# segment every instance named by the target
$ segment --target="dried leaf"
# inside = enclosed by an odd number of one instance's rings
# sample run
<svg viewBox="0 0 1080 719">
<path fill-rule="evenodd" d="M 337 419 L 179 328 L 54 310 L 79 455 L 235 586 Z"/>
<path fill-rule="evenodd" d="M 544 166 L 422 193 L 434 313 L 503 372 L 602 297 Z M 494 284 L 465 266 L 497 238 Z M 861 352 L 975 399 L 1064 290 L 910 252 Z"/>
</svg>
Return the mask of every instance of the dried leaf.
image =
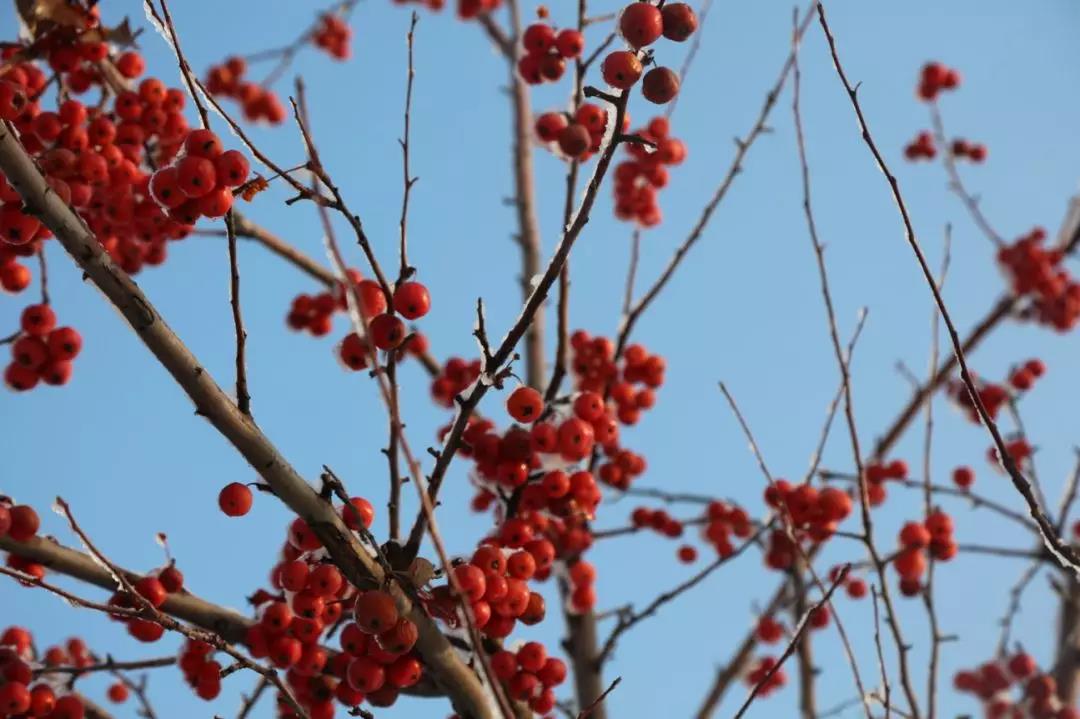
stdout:
<svg viewBox="0 0 1080 719">
<path fill-rule="evenodd" d="M 237 189 L 239 195 L 247 202 L 251 202 L 256 195 L 266 190 L 269 186 L 268 181 L 260 175 L 256 174 L 256 176 Z"/>
<path fill-rule="evenodd" d="M 129 19 L 125 18 L 120 24 L 113 28 L 101 27 L 94 28 L 82 34 L 79 38 L 84 42 L 108 42 L 123 47 L 136 47 L 136 39 L 141 34 L 142 29 L 132 29 Z"/>
<path fill-rule="evenodd" d="M 81 29 L 86 26 L 86 21 L 89 16 L 85 8 L 68 0 L 15 0 L 16 9 L 19 15 L 28 28 L 36 36 L 38 27 L 43 22 L 49 22 L 58 25 L 72 28 Z"/>
</svg>

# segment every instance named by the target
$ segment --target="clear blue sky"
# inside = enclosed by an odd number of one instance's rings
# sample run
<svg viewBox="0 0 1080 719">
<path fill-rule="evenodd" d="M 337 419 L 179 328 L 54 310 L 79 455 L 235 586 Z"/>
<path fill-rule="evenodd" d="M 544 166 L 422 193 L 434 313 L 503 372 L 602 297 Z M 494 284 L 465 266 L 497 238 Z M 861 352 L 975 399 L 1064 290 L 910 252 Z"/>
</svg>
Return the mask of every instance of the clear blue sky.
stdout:
<svg viewBox="0 0 1080 719">
<path fill-rule="evenodd" d="M 722 378 L 736 395 L 776 475 L 803 473 L 837 379 L 803 218 L 789 96 L 785 94 L 735 186 L 680 274 L 638 327 L 636 338 L 667 357 L 669 372 L 656 409 L 624 437 L 650 461 L 644 485 L 728 495 L 759 511 L 762 479 L 715 384 Z M 225 482 L 254 480 L 254 472 L 202 419 L 117 315 L 52 244 L 51 289 L 60 320 L 83 330 L 87 340 L 68 388 L 0 395 L 0 491 L 43 509 L 44 531 L 74 541 L 48 507 L 57 493 L 68 500 L 98 544 L 125 567 L 150 570 L 162 560 L 153 533 L 165 531 L 193 592 L 242 609 L 245 595 L 265 581 L 289 515 L 273 498 L 259 497 L 249 517 L 231 521 L 216 511 L 216 494 Z M 901 146 L 929 121 L 912 92 L 920 64 L 934 57 L 962 70 L 963 89 L 943 101 L 951 130 L 989 145 L 990 160 L 964 173 L 997 229 L 1011 238 L 1039 223 L 1055 231 L 1080 180 L 1080 53 L 1074 40 L 1080 8 L 1068 0 L 874 3 L 837 0 L 827 5 L 847 71 L 856 82 L 877 140 L 898 174 L 924 246 L 936 264 L 946 222 L 955 223 L 953 269 L 944 294 L 961 328 L 980 317 L 1003 286 L 989 246 L 948 191 L 940 167 L 902 163 Z M 511 185 L 505 67 L 477 27 L 424 12 L 417 31 L 412 162 L 417 176 L 410 222 L 411 258 L 434 296 L 434 310 L 421 324 L 438 356 L 473 355 L 473 303 L 483 295 L 492 333 L 500 337 L 519 309 L 513 213 L 502 201 Z M 870 443 L 908 397 L 908 385 L 893 367 L 899 359 L 922 373 L 928 353 L 930 303 L 885 184 L 870 161 L 815 25 L 803 49 L 805 117 L 819 226 L 828 251 L 842 333 L 849 335 L 861 305 L 871 310 L 854 368 L 857 418 L 864 443 Z M 287 332 L 282 319 L 294 294 L 316 289 L 308 279 L 255 246 L 244 244 L 241 255 L 254 414 L 298 470 L 313 478 L 325 462 L 381 506 L 385 498 L 385 414 L 368 380 L 341 371 L 331 356 L 333 343 Z M 399 147 L 408 11 L 385 0 L 366 0 L 355 12 L 355 59 L 343 65 L 306 51 L 294 67 L 308 82 L 316 134 L 335 179 L 360 214 L 382 261 L 393 263 L 401 185 Z M 690 151 L 660 199 L 666 222 L 644 237 L 640 277 L 649 282 L 687 232 L 730 161 L 734 137 L 747 131 L 788 50 L 790 2 L 717 2 L 672 125 Z M 625 679 L 609 701 L 615 717 L 687 716 L 776 583 L 751 552 L 626 636 L 607 674 Z M 213 238 L 193 238 L 174 246 L 167 265 L 137 278 L 165 317 L 222 385 L 231 382 L 233 356 L 225 244 Z M 1000 378 L 1012 362 L 1042 356 L 1050 370 L 1023 408 L 1051 498 L 1074 461 L 1078 337 L 1010 325 L 972 358 L 977 372 Z M 189 59 L 200 70 L 225 55 L 281 45 L 309 23 L 316 4 L 186 1 L 172 7 Z M 944 675 L 991 655 L 1008 587 L 1024 564 L 962 555 L 938 575 L 942 630 L 961 638 L 944 649 Z M 573 255 L 572 324 L 595 333 L 612 333 L 617 323 L 631 229 L 612 219 L 607 187 Z M 71 609 L 54 598 L 2 583 L 0 622 L 30 625 L 42 646 L 79 632 L 93 648 L 125 659 L 157 655 L 177 645 L 139 646 L 105 618 Z M 598 546 L 600 608 L 648 600 L 692 571 L 675 563 L 673 542 L 634 536 Z M 983 431 L 940 403 L 934 473 L 941 481 L 960 462 L 976 466 L 978 489 L 1017 507 L 1020 500 L 983 459 L 988 442 Z M 254 678 L 233 674 L 213 709 L 195 698 L 172 669 L 151 678 L 151 694 L 164 716 L 230 716 Z M 249 214 L 313 255 L 323 257 L 316 212 L 304 204 L 286 208 L 277 189 L 258 198 Z M 461 463 L 448 483 L 440 521 L 453 552 L 471 551 L 484 526 L 465 509 L 469 493 Z M 414 446 L 425 446 L 448 415 L 427 401 L 427 380 L 414 365 L 403 370 L 404 412 Z M 1042 662 L 1050 658 L 1052 602 L 1045 581 L 1037 581 L 1025 602 L 1018 635 Z M 539 206 L 546 253 L 553 247 L 561 219 L 563 165 L 537 150 Z M 822 709 L 853 696 L 852 679 L 831 630 L 817 640 Z M 959 540 L 1025 547 L 1028 540 L 1001 521 L 956 505 Z M 865 674 L 874 675 L 869 603 L 839 600 Z M 303 160 L 296 131 L 255 130 L 257 142 L 284 166 Z M 921 602 L 905 601 L 901 610 L 916 668 L 924 667 L 927 632 Z M 906 496 L 878 515 L 879 537 L 889 547 L 901 522 L 919 513 L 916 496 Z M 151 67 L 175 85 L 180 78 L 163 43 L 151 30 L 141 38 Z M 792 716 L 796 693 L 792 687 L 751 711 L 757 717 Z M 543 625 L 515 635 L 556 645 L 563 627 L 556 610 Z M 533 91 L 536 110 L 563 107 L 567 83 Z M 598 526 L 621 526 L 635 503 L 630 499 L 602 508 Z M 103 14 L 143 22 L 140 2 L 104 2 Z M 971 700 L 944 690 L 940 701 L 945 716 L 978 710 Z M 397 716 L 440 717 L 444 706 L 402 700 Z M 825 460 L 829 467 L 850 468 L 848 445 L 837 432 Z M 0 299 L 5 324 L 13 324 L 25 297 Z M 916 465 L 921 441 L 912 432 L 898 452 Z M 551 3 L 555 22 L 571 23 L 570 3 Z M 857 546 L 835 546 L 829 561 L 859 557 Z M 683 50 L 668 43 L 660 59 L 678 67 Z M 745 694 L 733 688 L 719 716 L 729 716 Z M 618 10 L 615 0 L 594 0 L 593 13 Z M 636 95 L 630 113 L 642 121 L 649 113 Z M 0 27 L 13 27 L 11 4 L 4 4 Z M 495 393 L 483 410 L 497 413 L 503 398 Z M 105 683 L 94 679 L 86 690 L 99 698 Z M 599 28 L 588 35 L 590 48 L 604 36 Z"/>
</svg>

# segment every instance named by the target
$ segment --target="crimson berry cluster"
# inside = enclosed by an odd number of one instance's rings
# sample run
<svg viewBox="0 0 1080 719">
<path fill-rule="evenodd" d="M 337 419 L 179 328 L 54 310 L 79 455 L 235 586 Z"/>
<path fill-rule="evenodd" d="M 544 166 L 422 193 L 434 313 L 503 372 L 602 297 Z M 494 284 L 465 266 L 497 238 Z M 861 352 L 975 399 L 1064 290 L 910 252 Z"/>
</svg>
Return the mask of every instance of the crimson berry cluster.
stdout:
<svg viewBox="0 0 1080 719">
<path fill-rule="evenodd" d="M 342 18 L 335 14 L 327 13 L 321 17 L 319 26 L 314 33 L 312 40 L 314 45 L 324 50 L 333 58 L 339 60 L 346 60 L 351 57 L 351 47 L 352 29 Z"/>
<path fill-rule="evenodd" d="M 1001 247 L 997 254 L 997 260 L 1009 279 L 1012 291 L 1019 296 L 1027 297 L 1032 304 L 1023 311 L 1023 317 L 1062 332 L 1070 331 L 1080 320 L 1080 284 L 1073 279 L 1067 269 L 1063 267 L 1064 253 L 1060 248 L 1048 249 L 1043 246 L 1047 232 L 1042 228 L 1035 228 L 1012 244 Z"/>
<path fill-rule="evenodd" d="M 660 223 L 662 216 L 658 203 L 658 191 L 666 186 L 669 180 L 668 167 L 679 165 L 685 160 L 687 153 L 685 143 L 670 135 L 670 124 L 667 118 L 659 116 L 652 119 L 645 128 L 638 130 L 635 134 L 655 145 L 655 151 L 640 143 L 627 143 L 625 147 L 632 159 L 620 162 L 616 167 L 614 173 L 615 216 L 620 220 L 635 221 L 643 227 L 651 227 Z"/>
<path fill-rule="evenodd" d="M 48 304 L 35 304 L 24 308 L 20 323 L 21 335 L 11 344 L 12 360 L 4 372 L 5 385 L 16 391 L 26 391 L 34 388 L 40 382 L 55 386 L 67 384 L 73 373 L 73 361 L 82 349 L 82 337 L 78 331 L 68 326 L 57 327 L 56 315 Z"/>
<path fill-rule="evenodd" d="M 973 694 L 982 701 L 986 719 L 1080 719 L 1080 711 L 1073 707 L 1063 705 L 1056 697 L 1056 681 L 1052 673 L 1040 671 L 1033 657 L 1025 652 L 1021 651 L 1000 660 L 987 662 L 974 669 L 958 671 L 954 676 L 953 685 L 959 691 Z M 1019 689 L 1019 695 L 1014 698 L 1010 693 L 1013 688 Z"/>
<path fill-rule="evenodd" d="M 65 684 L 51 679 L 46 675 L 35 680 L 33 666 L 39 664 L 49 667 L 85 668 L 96 662 L 80 638 L 69 639 L 64 647 L 57 646 L 49 647 L 40 658 L 35 656 L 34 639 L 29 630 L 11 625 L 0 634 L 0 675 L 4 682 L 0 687 L 0 716 L 33 719 L 84 719 L 87 710 L 81 699 Z M 121 684 L 110 687 L 109 696 L 114 702 L 122 694 L 126 699 L 126 688 Z M 118 685 L 124 692 L 116 691 Z"/>
<path fill-rule="evenodd" d="M 525 82 L 532 85 L 558 81 L 564 74 L 566 61 L 579 58 L 584 48 L 584 38 L 578 30 L 564 29 L 557 32 L 551 25 L 544 23 L 534 23 L 525 29 L 522 35 L 522 47 L 524 52 L 517 64 L 518 73 Z"/>
<path fill-rule="evenodd" d="M 910 521 L 904 524 L 899 533 L 898 540 L 901 547 L 893 562 L 894 567 L 900 577 L 899 590 L 904 596 L 913 597 L 919 595 L 922 588 L 921 579 L 927 567 L 926 556 L 927 551 L 937 561 L 948 561 L 955 557 L 958 551 L 958 546 L 953 537 L 953 522 L 948 513 L 936 510 L 929 513 L 923 522 Z"/>
<path fill-rule="evenodd" d="M 619 30 L 623 38 L 633 50 L 616 50 L 607 55 L 601 65 L 602 76 L 608 84 L 621 90 L 628 90 L 641 79 L 644 68 L 639 52 L 662 37 L 681 43 L 689 38 L 697 29 L 698 21 L 693 9 L 685 3 L 667 3 L 661 7 L 645 0 L 625 6 L 619 18 Z M 670 102 L 678 93 L 680 82 L 678 75 L 667 67 L 657 66 L 648 71 L 642 81 L 642 94 L 649 101 L 658 104 Z"/>
<path fill-rule="evenodd" d="M 979 398 L 990 418 L 996 418 L 1001 408 L 1011 401 L 1017 399 L 1019 395 L 1033 388 L 1037 380 L 1045 374 L 1047 368 L 1041 359 L 1033 358 L 1012 369 L 1007 380 L 1008 386 L 983 380 L 976 376 L 971 377 L 977 384 Z M 976 407 L 970 395 L 960 381 L 953 381 L 946 387 L 950 396 L 972 422 L 980 424 L 980 418 Z"/>
<path fill-rule="evenodd" d="M 238 102 L 246 120 L 250 122 L 264 121 L 272 125 L 280 125 L 287 117 L 286 109 L 277 94 L 270 88 L 265 87 L 256 82 L 244 79 L 248 69 L 246 60 L 238 56 L 231 56 L 221 64 L 211 66 L 205 77 L 205 86 L 210 93 L 216 96 L 228 97 Z"/>
</svg>

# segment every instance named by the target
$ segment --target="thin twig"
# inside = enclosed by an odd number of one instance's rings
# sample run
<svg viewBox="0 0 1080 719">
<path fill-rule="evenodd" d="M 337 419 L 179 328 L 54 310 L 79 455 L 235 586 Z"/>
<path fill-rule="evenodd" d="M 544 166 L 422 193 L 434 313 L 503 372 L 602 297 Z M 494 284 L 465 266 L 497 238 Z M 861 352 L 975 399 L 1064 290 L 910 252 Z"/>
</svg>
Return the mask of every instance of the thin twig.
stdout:
<svg viewBox="0 0 1080 719">
<path fill-rule="evenodd" d="M 605 641 L 596 659 L 597 665 L 602 665 L 611 655 L 620 636 L 637 624 L 655 614 L 660 608 L 696 586 L 724 564 L 742 554 L 745 549 L 756 542 L 766 531 L 772 528 L 775 516 L 757 530 L 754 535 L 742 543 L 731 554 L 719 556 L 708 565 L 691 577 L 673 588 L 661 593 L 640 612 L 632 612 L 620 617 L 616 626 Z"/>
<path fill-rule="evenodd" d="M 580 711 L 577 716 L 577 719 L 586 719 L 594 713 L 607 697 L 618 685 L 621 681 L 621 677 L 616 677 L 604 692 L 599 695 L 591 704 Z"/>
<path fill-rule="evenodd" d="M 927 718 L 932 719 L 936 716 L 938 670 L 940 657 L 941 635 L 934 599 L 934 572 L 936 563 L 932 552 L 928 564 L 927 577 L 922 595 L 928 618 L 931 646 L 930 659 L 927 678 Z M 933 410 L 934 401 L 932 396 L 927 398 L 925 405 L 925 423 L 923 449 L 924 517 L 928 518 L 933 511 L 931 469 L 932 447 L 934 421 Z M 928 365 L 928 382 L 932 381 L 937 372 L 939 360 L 939 316 L 936 309 L 931 313 L 930 354 Z M 951 225 L 945 227 L 942 262 L 936 284 L 939 290 L 943 288 L 948 272 L 951 256 L 951 242 L 952 238 Z"/>
<path fill-rule="evenodd" d="M 407 222 L 409 202 L 412 187 L 418 179 L 411 176 L 409 158 L 409 149 L 411 118 L 411 110 L 413 87 L 415 73 L 413 60 L 414 36 L 415 29 L 418 22 L 418 14 L 413 10 L 407 38 L 408 55 L 407 74 L 403 137 L 400 141 L 403 163 L 403 182 L 404 186 L 402 204 L 399 226 L 400 230 L 400 266 L 398 280 L 398 285 L 409 277 L 413 271 L 408 262 L 407 243 Z"/>
<path fill-rule="evenodd" d="M 1005 240 L 992 226 L 983 214 L 978 201 L 966 188 L 956 165 L 956 157 L 953 152 L 951 142 L 947 139 L 938 102 L 934 100 L 929 103 L 929 109 L 935 137 L 940 149 L 942 163 L 949 177 L 949 187 L 961 200 L 977 226 L 995 246 L 1000 247 L 1005 244 Z"/>
<path fill-rule="evenodd" d="M 47 265 L 44 246 L 43 244 L 38 250 L 36 254 L 38 259 L 41 303 L 46 305 L 50 304 L 50 297 L 48 289 L 48 282 Z"/>
<path fill-rule="evenodd" d="M 750 694 L 735 714 L 733 719 L 740 719 L 746 712 L 762 688 L 782 667 L 785 662 L 792 654 L 806 629 L 810 615 L 829 602 L 837 587 L 841 585 L 846 578 L 851 565 L 844 565 L 837 574 L 831 585 L 820 600 L 804 614 L 801 620 L 795 628 L 787 646 L 776 662 L 757 683 L 751 690 Z"/>
<path fill-rule="evenodd" d="M 879 594 L 876 585 L 871 584 L 872 602 L 874 626 L 874 640 L 877 658 L 882 682 L 883 698 L 883 704 L 885 711 L 885 719 L 890 716 L 891 708 L 891 689 L 886 668 L 880 629 L 879 600 Z"/>
<path fill-rule="evenodd" d="M 250 397 L 247 380 L 246 357 L 246 343 L 247 335 L 243 321 L 240 302 L 240 278 L 238 262 L 237 238 L 232 210 L 225 215 L 225 225 L 227 230 L 230 271 L 230 301 L 235 334 L 235 360 L 237 407 L 244 415 L 251 416 Z"/>
</svg>

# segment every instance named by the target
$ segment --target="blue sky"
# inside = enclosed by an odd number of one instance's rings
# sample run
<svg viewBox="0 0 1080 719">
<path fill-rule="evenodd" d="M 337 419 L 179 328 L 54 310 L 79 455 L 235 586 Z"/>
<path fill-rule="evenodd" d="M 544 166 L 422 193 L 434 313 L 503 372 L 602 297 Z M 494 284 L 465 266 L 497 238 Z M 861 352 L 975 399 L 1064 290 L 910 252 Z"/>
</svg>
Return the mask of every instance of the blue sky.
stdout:
<svg viewBox="0 0 1080 719">
<path fill-rule="evenodd" d="M 650 463 L 642 485 L 731 496 L 759 512 L 762 478 L 715 384 L 723 379 L 736 396 L 775 474 L 801 476 L 838 380 L 803 217 L 789 96 L 785 93 L 725 202 L 678 276 L 638 325 L 635 338 L 667 358 L 669 371 L 656 408 L 623 436 Z M 43 509 L 44 530 L 71 544 L 73 538 L 47 508 L 58 493 L 69 501 L 89 533 L 119 564 L 148 571 L 162 561 L 153 535 L 165 531 L 193 592 L 235 608 L 265 579 L 284 535 L 287 512 L 271 498 L 259 496 L 250 516 L 230 521 L 216 510 L 216 492 L 229 481 L 252 481 L 256 475 L 208 425 L 122 322 L 53 244 L 50 289 L 61 321 L 81 329 L 87 339 L 70 387 L 0 395 L 0 491 Z M 838 0 L 827 5 L 843 61 L 859 92 L 875 137 L 899 178 L 923 246 L 936 266 L 946 223 L 954 224 L 953 266 L 944 295 L 960 328 L 971 326 L 1003 288 L 989 245 L 948 190 L 940 167 L 903 163 L 901 146 L 929 123 L 925 108 L 913 98 L 916 71 L 929 58 L 960 68 L 964 86 L 942 102 L 948 128 L 989 145 L 989 162 L 963 171 L 994 226 L 1008 238 L 1041 224 L 1056 232 L 1068 198 L 1079 188 L 1080 54 L 1073 37 L 1080 8 L 1067 0 L 874 3 Z M 412 161 L 417 176 L 410 219 L 410 255 L 435 302 L 421 326 L 438 356 L 473 356 L 473 303 L 483 295 L 491 334 L 501 336 L 520 308 L 513 212 L 502 200 L 511 184 L 506 68 L 477 27 L 424 11 L 417 29 Z M 863 305 L 870 313 L 853 369 L 857 420 L 866 445 L 885 427 L 909 394 L 897 360 L 923 373 L 928 355 L 930 300 L 885 185 L 864 146 L 816 25 L 803 47 L 803 108 L 820 234 L 826 244 L 841 332 L 848 337 Z M 300 471 L 313 479 L 325 462 L 379 506 L 385 498 L 385 414 L 370 382 L 340 369 L 332 357 L 333 340 L 347 332 L 343 321 L 322 341 L 287 332 L 282 318 L 293 295 L 317 289 L 303 275 L 251 244 L 240 252 L 254 413 L 262 427 Z M 361 217 L 382 262 L 394 263 L 401 187 L 399 147 L 408 10 L 382 0 L 366 0 L 354 13 L 355 59 L 343 65 L 306 50 L 278 88 L 286 95 L 294 72 L 308 83 L 315 133 L 331 173 Z M 649 283 L 690 228 L 731 160 L 734 137 L 748 130 L 789 48 L 790 3 L 717 2 L 671 127 L 690 152 L 660 196 L 665 222 L 644 235 L 639 278 Z M 695 710 L 713 675 L 778 581 L 762 571 L 759 556 L 749 552 L 624 638 L 607 673 L 625 678 L 610 700 L 614 716 L 684 716 Z M 1001 378 L 1012 363 L 1041 356 L 1050 370 L 1022 407 L 1052 499 L 1073 462 L 1075 398 L 1080 390 L 1078 337 L 1010 324 L 971 358 L 976 372 Z M 137 278 L 167 320 L 223 385 L 231 383 L 233 355 L 226 248 L 218 239 L 197 237 L 174 245 L 167 265 Z M 1025 567 L 1022 561 L 962 555 L 937 576 L 942 628 L 961 639 L 945 646 L 944 675 L 991 655 L 1008 587 Z M 200 70 L 225 56 L 284 44 L 312 20 L 309 3 L 230 3 L 188 0 L 172 7 L 188 58 Z M 606 187 L 572 257 L 572 326 L 610 335 L 618 322 L 631 228 L 614 220 Z M 116 625 L 38 593 L 0 583 L 1 622 L 29 625 L 43 646 L 78 632 L 96 649 L 124 659 L 160 655 L 176 645 L 138 646 Z M 598 545 L 600 608 L 646 602 L 693 571 L 675 562 L 676 542 L 633 536 Z M 985 462 L 986 433 L 939 402 L 933 473 L 942 482 L 957 463 L 976 467 L 978 489 L 1015 507 L 1020 499 Z M 195 698 L 171 669 L 151 678 L 150 690 L 164 716 L 230 715 L 254 678 L 233 674 L 213 709 Z M 317 216 L 309 205 L 284 206 L 280 188 L 260 196 L 247 213 L 317 258 L 324 258 Z M 447 484 L 440 522 L 452 552 L 469 552 L 485 528 L 466 508 L 470 491 L 460 463 Z M 402 369 L 403 411 L 414 446 L 424 447 L 449 416 L 428 401 L 425 375 L 414 366 Z M 546 254 L 554 246 L 562 216 L 563 164 L 539 148 L 536 153 L 538 201 Z M 1050 659 L 1052 602 L 1045 580 L 1037 580 L 1024 601 L 1018 635 L 1041 662 Z M 850 674 L 832 629 L 816 639 L 822 709 L 854 696 Z M 1030 540 L 999 519 L 954 503 L 959 540 L 1026 548 Z M 875 674 L 869 603 L 838 600 L 865 675 Z M 253 131 L 256 142 L 283 166 L 303 161 L 300 137 L 287 126 Z M 889 547 L 901 522 L 920 513 L 917 496 L 900 494 L 876 516 L 881 545 Z M 900 601 L 915 668 L 924 668 L 928 634 L 921 602 Z M 150 30 L 141 38 L 151 68 L 173 85 L 180 81 L 165 44 Z M 791 687 L 750 711 L 758 717 L 792 715 L 797 693 Z M 532 92 L 536 111 L 564 107 L 566 81 Z M 544 624 L 514 636 L 558 643 L 562 622 L 554 610 Z M 628 499 L 601 509 L 598 526 L 622 526 L 636 502 Z M 838 431 L 826 452 L 826 467 L 850 468 L 850 450 Z M 396 716 L 439 717 L 444 706 L 402 700 Z M 104 2 L 104 15 L 143 21 L 139 2 Z M 971 700 L 943 690 L 940 709 L 947 715 L 977 710 Z M 919 464 L 921 432 L 910 432 L 896 454 Z M 25 297 L 0 299 L 0 313 L 14 323 Z M 677 68 L 686 49 L 666 43 L 659 59 Z M 836 544 L 827 561 L 858 558 L 857 546 Z M 572 22 L 570 2 L 550 3 L 555 23 Z M 718 715 L 731 715 L 745 694 L 736 687 Z M 629 112 L 641 122 L 651 115 L 636 96 Z M 503 397 L 493 392 L 482 411 L 498 414 Z M 613 0 L 595 0 L 591 13 L 618 10 Z M 12 10 L 2 6 L 0 27 L 13 27 Z M 92 679 L 86 691 L 100 698 L 104 683 Z M 592 48 L 607 30 L 596 28 L 586 38 Z"/>
</svg>

